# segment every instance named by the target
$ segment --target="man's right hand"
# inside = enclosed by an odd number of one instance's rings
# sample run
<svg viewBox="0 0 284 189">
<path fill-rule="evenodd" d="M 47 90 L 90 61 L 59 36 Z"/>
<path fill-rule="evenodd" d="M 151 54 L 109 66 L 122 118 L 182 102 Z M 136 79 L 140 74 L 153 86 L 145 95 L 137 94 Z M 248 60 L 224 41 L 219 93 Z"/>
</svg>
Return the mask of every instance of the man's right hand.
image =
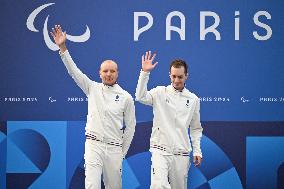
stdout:
<svg viewBox="0 0 284 189">
<path fill-rule="evenodd" d="M 63 33 L 60 25 L 55 25 L 55 28 L 52 28 L 52 32 L 49 33 L 51 34 L 53 38 L 55 43 L 59 46 L 60 50 L 61 53 L 65 52 L 67 50 L 66 45 L 66 31 L 64 32 Z"/>
<path fill-rule="evenodd" d="M 142 59 L 142 70 L 145 72 L 149 72 L 155 68 L 155 67 L 158 63 L 159 62 L 155 62 L 154 64 L 152 63 L 156 55 L 156 54 L 155 52 L 152 56 L 151 53 L 151 51 L 147 51 L 149 52 L 146 52 L 145 57 L 143 54 Z"/>
</svg>

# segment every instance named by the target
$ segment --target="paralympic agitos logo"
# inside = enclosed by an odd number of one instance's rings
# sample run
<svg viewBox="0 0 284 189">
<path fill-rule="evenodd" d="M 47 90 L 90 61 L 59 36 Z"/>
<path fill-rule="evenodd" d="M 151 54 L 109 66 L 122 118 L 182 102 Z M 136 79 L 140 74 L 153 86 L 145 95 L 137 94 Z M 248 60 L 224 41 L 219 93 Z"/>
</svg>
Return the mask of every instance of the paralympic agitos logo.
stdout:
<svg viewBox="0 0 284 189">
<path fill-rule="evenodd" d="M 35 20 L 37 15 L 44 9 L 50 6 L 56 4 L 54 3 L 50 3 L 42 5 L 34 10 L 29 16 L 26 22 L 26 25 L 29 30 L 33 32 L 38 32 L 40 31 L 36 29 L 34 25 L 34 20 Z M 49 15 L 48 15 L 45 20 L 43 30 L 43 35 L 45 43 L 49 49 L 55 51 L 59 49 L 57 45 L 50 39 L 48 28 L 47 26 L 48 24 Z M 75 36 L 69 35 L 67 33 L 67 38 L 69 41 L 76 42 L 83 42 L 87 41 L 90 37 L 90 31 L 88 26 L 86 24 L 86 29 L 85 33 L 79 36 Z"/>
</svg>

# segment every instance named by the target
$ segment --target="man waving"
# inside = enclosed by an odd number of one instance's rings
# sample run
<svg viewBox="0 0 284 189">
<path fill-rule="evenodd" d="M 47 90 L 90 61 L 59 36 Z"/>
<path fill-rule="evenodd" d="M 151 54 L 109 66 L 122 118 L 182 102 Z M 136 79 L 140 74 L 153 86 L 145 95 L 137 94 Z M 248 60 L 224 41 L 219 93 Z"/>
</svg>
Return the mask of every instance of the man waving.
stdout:
<svg viewBox="0 0 284 189">
<path fill-rule="evenodd" d="M 150 73 L 156 66 L 157 62 L 153 64 L 156 54 L 152 55 L 150 50 L 149 52 L 142 56 L 142 66 L 136 90 L 136 100 L 144 104 L 152 106 L 154 115 L 152 132 L 150 142 L 150 152 L 152 153 L 151 180 L 151 189 L 187 189 L 187 177 L 190 164 L 189 155 L 193 147 L 194 166 L 201 166 L 202 156 L 200 146 L 200 142 L 203 130 L 200 121 L 200 101 L 198 97 L 185 88 L 185 82 L 188 77 L 188 67 L 185 61 L 181 60 L 174 60 L 170 65 L 170 73 L 171 85 L 165 86 L 159 86 L 149 91 L 147 89 L 147 85 Z M 190 139 L 188 133 L 188 127 L 190 130 Z"/>
</svg>

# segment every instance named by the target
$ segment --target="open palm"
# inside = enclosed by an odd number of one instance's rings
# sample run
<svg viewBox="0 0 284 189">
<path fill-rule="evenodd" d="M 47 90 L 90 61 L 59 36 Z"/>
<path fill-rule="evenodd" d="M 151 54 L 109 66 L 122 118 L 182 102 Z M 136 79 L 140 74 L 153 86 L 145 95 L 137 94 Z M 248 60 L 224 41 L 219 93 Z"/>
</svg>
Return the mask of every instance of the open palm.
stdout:
<svg viewBox="0 0 284 189">
<path fill-rule="evenodd" d="M 155 68 L 155 67 L 158 63 L 159 62 L 155 62 L 153 65 L 153 61 L 155 58 L 156 54 L 155 52 L 152 56 L 151 51 L 149 51 L 145 53 L 146 54 L 142 56 L 142 70 L 146 72 L 149 72 Z"/>
<path fill-rule="evenodd" d="M 60 47 L 60 46 L 65 45 L 66 39 L 66 32 L 62 32 L 62 30 L 60 26 L 61 25 L 55 25 L 55 28 L 52 29 L 52 32 L 50 32 L 53 38 L 55 43 Z"/>
</svg>

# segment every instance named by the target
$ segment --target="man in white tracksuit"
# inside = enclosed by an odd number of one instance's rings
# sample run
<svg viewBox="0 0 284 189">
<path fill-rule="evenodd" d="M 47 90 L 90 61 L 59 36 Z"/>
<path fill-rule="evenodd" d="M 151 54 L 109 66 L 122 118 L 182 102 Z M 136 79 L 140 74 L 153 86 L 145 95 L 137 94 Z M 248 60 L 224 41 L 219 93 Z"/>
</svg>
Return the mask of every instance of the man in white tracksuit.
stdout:
<svg viewBox="0 0 284 189">
<path fill-rule="evenodd" d="M 150 51 L 142 56 L 142 69 L 139 78 L 136 90 L 136 100 L 147 105 L 153 106 L 153 113 L 154 115 L 152 132 L 150 142 L 150 152 L 152 153 L 151 180 L 151 189 L 183 189 L 187 188 L 187 177 L 190 164 L 189 155 L 193 147 L 193 161 L 196 166 L 201 166 L 202 156 L 200 146 L 200 142 L 203 130 L 200 123 L 200 101 L 197 96 L 186 89 L 184 84 L 188 76 L 186 63 L 182 60 L 174 60 L 170 66 L 170 71 L 171 85 L 167 86 L 159 86 L 147 92 L 147 85 L 149 78 L 150 72 L 158 63 L 152 64 L 156 54 L 152 56 Z M 190 130 L 190 142 L 188 134 L 188 127 Z"/>
<path fill-rule="evenodd" d="M 107 60 L 102 63 L 100 69 L 100 78 L 102 79 L 102 83 L 98 83 L 89 79 L 86 75 L 81 72 L 73 61 L 65 45 L 66 39 L 66 32 L 63 33 L 60 26 L 56 25 L 51 34 L 60 49 L 60 55 L 63 62 L 66 67 L 69 74 L 88 97 L 88 111 L 86 127 L 85 157 L 85 189 L 101 189 L 101 175 L 103 175 L 103 179 L 106 189 L 118 189 L 122 188 L 121 174 L 122 168 L 122 163 L 123 159 L 127 153 L 133 137 L 136 123 L 134 102 L 130 94 L 125 91 L 116 83 L 118 75 L 118 71 L 117 64 L 111 60 Z M 123 132 L 123 126 L 124 122 L 126 126 L 125 130 Z"/>
</svg>

